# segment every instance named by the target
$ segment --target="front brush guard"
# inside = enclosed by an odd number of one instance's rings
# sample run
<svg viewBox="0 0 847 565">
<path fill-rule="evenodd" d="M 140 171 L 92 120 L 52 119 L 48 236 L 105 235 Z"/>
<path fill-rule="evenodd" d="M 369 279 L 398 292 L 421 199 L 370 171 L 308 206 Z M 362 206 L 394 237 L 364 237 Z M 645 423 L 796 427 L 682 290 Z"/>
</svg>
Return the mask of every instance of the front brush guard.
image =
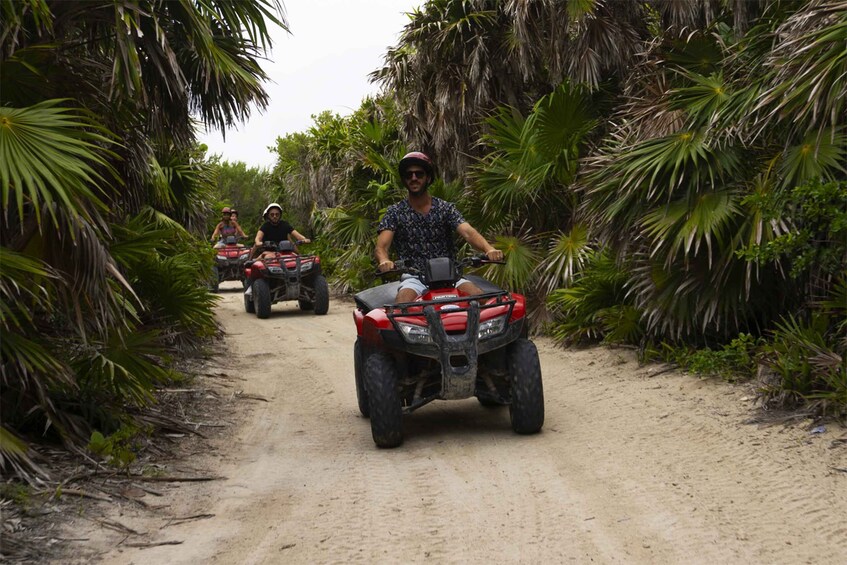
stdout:
<svg viewBox="0 0 847 565">
<path fill-rule="evenodd" d="M 386 345 L 392 348 L 439 361 L 442 377 L 441 391 L 436 397 L 447 400 L 465 399 L 475 395 L 479 355 L 505 346 L 519 337 L 523 325 L 521 320 L 516 323 L 510 323 L 502 334 L 490 337 L 481 342 L 478 337 L 481 310 L 503 306 L 510 307 L 506 315 L 510 318 L 515 302 L 505 290 L 460 299 L 402 303 L 384 306 L 387 316 L 394 327 L 393 331 L 380 331 Z M 395 325 L 395 317 L 419 316 L 426 318 L 432 343 L 418 344 L 407 343 Z M 468 305 L 449 312 L 467 311 L 467 319 L 464 332 L 456 334 L 447 334 L 439 312 L 433 306 L 454 303 L 467 301 Z M 410 312 L 409 308 L 423 306 L 423 312 Z M 429 397 L 419 405 L 425 404 L 435 398 Z M 496 299 L 491 303 L 479 303 L 490 299 Z"/>
<path fill-rule="evenodd" d="M 467 319 L 465 333 L 456 335 L 448 335 L 444 329 L 441 318 L 432 305 L 426 306 L 423 311 L 429 326 L 430 336 L 439 349 L 442 378 L 441 397 L 448 400 L 469 398 L 474 395 L 478 362 L 478 337 L 480 310 L 478 302 L 474 300 L 470 302 L 467 312 Z M 457 366 L 452 363 L 453 359 L 459 359 L 463 357 L 466 363 Z"/>
</svg>

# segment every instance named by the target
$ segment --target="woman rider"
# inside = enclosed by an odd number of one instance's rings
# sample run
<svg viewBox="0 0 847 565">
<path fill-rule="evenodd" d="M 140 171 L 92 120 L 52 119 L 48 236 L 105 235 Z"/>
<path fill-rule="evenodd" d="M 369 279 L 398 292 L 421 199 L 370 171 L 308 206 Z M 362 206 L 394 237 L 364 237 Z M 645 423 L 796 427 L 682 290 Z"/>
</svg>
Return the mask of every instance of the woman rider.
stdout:
<svg viewBox="0 0 847 565">
<path fill-rule="evenodd" d="M 217 224 L 211 237 L 211 241 L 214 242 L 219 238 L 221 239 L 215 244 L 214 248 L 220 248 L 225 245 L 223 240 L 229 236 L 237 236 L 246 237 L 246 236 L 239 224 L 234 220 L 232 218 L 232 210 L 228 207 L 224 207 L 222 210 L 222 220 Z"/>
</svg>

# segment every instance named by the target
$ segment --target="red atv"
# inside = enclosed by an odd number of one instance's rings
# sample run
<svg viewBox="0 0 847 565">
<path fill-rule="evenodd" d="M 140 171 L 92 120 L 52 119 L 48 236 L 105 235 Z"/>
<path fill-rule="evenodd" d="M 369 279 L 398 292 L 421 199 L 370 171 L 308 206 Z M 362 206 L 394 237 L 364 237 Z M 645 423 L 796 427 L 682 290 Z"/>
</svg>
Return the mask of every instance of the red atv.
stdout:
<svg viewBox="0 0 847 565">
<path fill-rule="evenodd" d="M 246 282 L 244 274 L 244 265 L 250 256 L 251 248 L 238 244 L 238 236 L 228 236 L 223 239 L 224 246 L 216 249 L 216 263 L 214 267 L 210 286 L 211 292 L 217 292 L 219 288 L 219 284 L 224 281 L 236 280 L 240 280 L 245 288 Z"/>
<path fill-rule="evenodd" d="M 449 258 L 431 259 L 422 274 L 397 262 L 391 273 L 407 273 L 420 276 L 428 288 L 426 293 L 413 302 L 393 304 L 400 282 L 384 284 L 356 294 L 354 317 L 358 336 L 354 346 L 354 368 L 359 411 L 370 419 L 373 439 L 378 447 L 396 447 L 403 442 L 402 416 L 436 399 L 451 400 L 475 397 L 485 406 L 509 405 L 512 429 L 521 435 L 539 432 L 544 422 L 544 399 L 539 357 L 534 343 L 528 340 L 524 297 L 504 290 L 478 276 L 464 275 L 483 290 L 483 295 L 467 296 L 453 287 L 465 268 L 493 262 L 479 256 L 465 259 L 457 264 Z"/>
<path fill-rule="evenodd" d="M 247 283 L 244 298 L 245 312 L 256 314 L 258 318 L 268 318 L 274 303 L 287 300 L 297 300 L 301 310 L 313 310 L 315 314 L 322 315 L 328 313 L 329 301 L 329 291 L 327 281 L 321 273 L 320 257 L 313 255 L 300 255 L 291 241 L 281 241 L 278 245 L 267 241 L 263 247 L 264 251 L 260 257 L 254 261 L 248 261 L 245 265 L 245 276 Z"/>
</svg>

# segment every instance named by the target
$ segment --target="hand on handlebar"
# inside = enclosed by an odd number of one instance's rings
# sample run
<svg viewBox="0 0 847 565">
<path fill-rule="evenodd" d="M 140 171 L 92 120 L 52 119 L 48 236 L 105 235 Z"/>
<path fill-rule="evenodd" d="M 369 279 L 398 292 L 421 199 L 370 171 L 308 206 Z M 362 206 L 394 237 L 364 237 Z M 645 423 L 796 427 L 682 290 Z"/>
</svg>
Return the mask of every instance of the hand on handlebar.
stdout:
<svg viewBox="0 0 847 565">
<path fill-rule="evenodd" d="M 488 260 L 496 262 L 500 262 L 504 260 L 504 255 L 502 251 L 498 249 L 491 249 L 485 253 L 485 256 Z"/>
<path fill-rule="evenodd" d="M 384 273 L 395 269 L 395 265 L 393 261 L 387 260 L 382 262 L 378 265 L 377 269 L 379 273 Z"/>
</svg>

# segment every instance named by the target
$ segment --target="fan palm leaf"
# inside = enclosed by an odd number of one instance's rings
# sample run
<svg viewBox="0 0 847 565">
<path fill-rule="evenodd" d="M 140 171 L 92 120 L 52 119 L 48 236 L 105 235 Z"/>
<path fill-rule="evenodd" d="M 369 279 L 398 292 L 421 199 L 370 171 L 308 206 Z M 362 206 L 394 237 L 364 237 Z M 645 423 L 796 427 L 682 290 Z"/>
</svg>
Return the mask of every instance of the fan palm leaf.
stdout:
<svg viewBox="0 0 847 565">
<path fill-rule="evenodd" d="M 813 131 L 808 133 L 802 143 L 786 148 L 783 154 L 783 160 L 781 170 L 782 184 L 784 188 L 790 188 L 815 179 L 833 179 L 839 176 L 843 179 L 847 172 L 847 135 L 844 134 L 845 128 L 840 128 L 835 131 L 825 129 L 819 133 Z"/>
<path fill-rule="evenodd" d="M 7 209 L 13 199 L 19 217 L 25 217 L 24 206 L 29 205 L 40 226 L 42 222 L 42 209 L 50 213 L 54 225 L 58 226 L 54 203 L 61 205 L 69 214 L 90 220 L 93 210 L 106 211 L 97 193 L 103 190 L 97 187 L 107 184 L 102 172 L 115 173 L 107 161 L 110 152 L 102 148 L 113 144 L 111 136 L 90 117 L 77 110 L 61 106 L 64 100 L 49 100 L 27 108 L 0 107 L 0 189 L 2 193 L 2 208 Z"/>
<path fill-rule="evenodd" d="M 543 257 L 539 265 L 541 272 L 541 284 L 548 293 L 559 287 L 566 286 L 581 269 L 586 259 L 591 251 L 588 227 L 582 224 L 575 224 L 568 233 L 559 233 L 550 239 L 549 250 L 545 257 Z"/>
<path fill-rule="evenodd" d="M 533 277 L 540 257 L 539 253 L 529 238 L 513 236 L 497 236 L 495 240 L 495 247 L 504 253 L 506 264 L 501 266 L 490 266 L 484 269 L 484 276 L 504 288 L 514 289 L 520 292 L 529 293 L 532 288 Z"/>
<path fill-rule="evenodd" d="M 662 255 L 668 264 L 691 254 L 699 254 L 701 244 L 706 245 L 709 264 L 715 261 L 712 243 L 725 244 L 733 235 L 733 229 L 737 220 L 743 213 L 740 203 L 741 198 L 739 194 L 728 191 L 718 191 L 702 194 L 694 203 L 687 200 L 676 201 L 664 207 L 658 207 L 648 212 L 643 219 L 643 233 L 648 236 L 653 246 L 652 255 Z"/>
<path fill-rule="evenodd" d="M 820 139 L 824 128 L 834 129 L 843 124 L 847 113 L 847 97 L 843 96 L 847 88 L 847 51 L 844 46 L 847 41 L 847 2 L 843 0 L 830 0 L 809 2 L 789 18 L 775 33 L 778 43 L 764 63 L 774 71 L 767 89 L 760 99 L 759 108 L 764 114 L 764 121 L 782 121 L 795 124 L 802 136 L 808 129 L 818 132 Z"/>
</svg>

